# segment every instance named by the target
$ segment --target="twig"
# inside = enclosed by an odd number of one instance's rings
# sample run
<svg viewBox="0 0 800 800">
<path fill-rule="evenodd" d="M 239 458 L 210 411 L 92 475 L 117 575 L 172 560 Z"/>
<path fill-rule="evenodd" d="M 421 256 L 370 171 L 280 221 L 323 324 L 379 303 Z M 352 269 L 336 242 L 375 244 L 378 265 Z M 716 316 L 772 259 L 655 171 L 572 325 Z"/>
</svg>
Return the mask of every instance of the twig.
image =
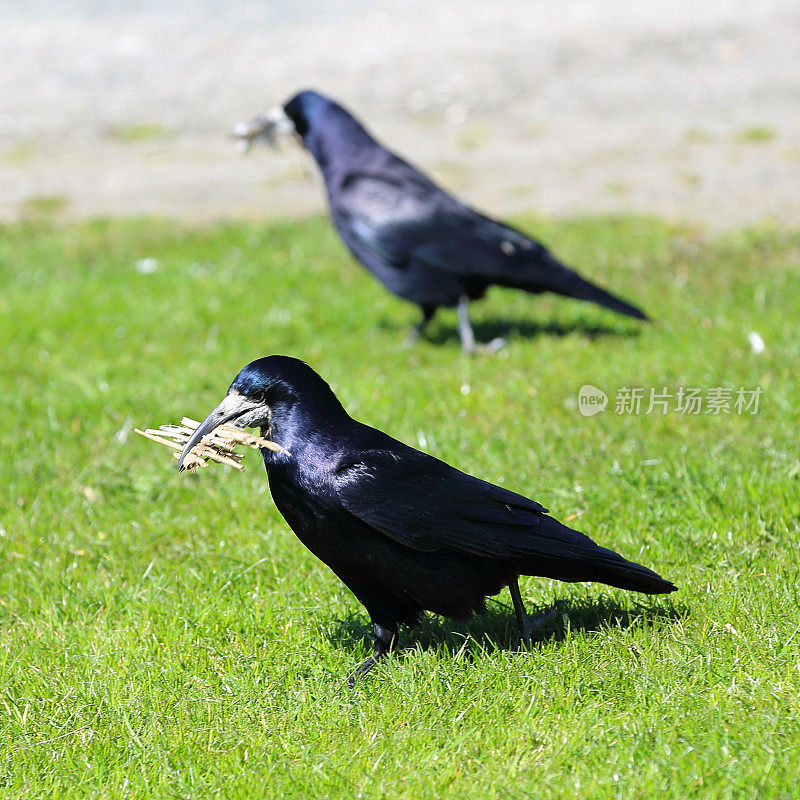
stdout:
<svg viewBox="0 0 800 800">
<path fill-rule="evenodd" d="M 212 461 L 243 471 L 243 454 L 235 451 L 235 446 L 245 446 L 254 449 L 265 449 L 290 455 L 288 451 L 269 439 L 254 435 L 228 424 L 223 424 L 204 436 L 187 454 L 182 464 L 192 472 Z M 172 424 L 165 424 L 156 429 L 134 429 L 137 434 L 177 451 L 173 455 L 179 459 L 181 451 L 194 433 L 200 423 L 188 417 L 183 417 L 180 425 Z"/>
</svg>

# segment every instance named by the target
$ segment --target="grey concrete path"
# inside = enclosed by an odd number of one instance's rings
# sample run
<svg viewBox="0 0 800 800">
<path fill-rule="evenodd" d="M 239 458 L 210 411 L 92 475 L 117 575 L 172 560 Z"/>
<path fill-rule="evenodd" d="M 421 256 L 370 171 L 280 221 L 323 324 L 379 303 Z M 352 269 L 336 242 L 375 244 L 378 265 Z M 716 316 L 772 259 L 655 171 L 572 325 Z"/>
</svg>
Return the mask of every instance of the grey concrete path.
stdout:
<svg viewBox="0 0 800 800">
<path fill-rule="evenodd" d="M 0 0 L 0 221 L 45 214 L 70 215 L 157 213 L 195 220 L 229 217 L 294 216 L 323 209 L 323 196 L 303 153 L 290 151 L 239 157 L 224 135 L 231 125 L 307 86 L 326 91 L 354 109 L 381 138 L 477 206 L 499 214 L 532 210 L 544 215 L 616 212 L 651 213 L 721 229 L 769 219 L 792 226 L 800 222 L 800 4 L 797 0 L 634 2 L 615 0 L 498 0 L 494 2 L 347 0 L 333 4 L 304 2 L 109 2 L 82 0 L 62 3 Z"/>
</svg>

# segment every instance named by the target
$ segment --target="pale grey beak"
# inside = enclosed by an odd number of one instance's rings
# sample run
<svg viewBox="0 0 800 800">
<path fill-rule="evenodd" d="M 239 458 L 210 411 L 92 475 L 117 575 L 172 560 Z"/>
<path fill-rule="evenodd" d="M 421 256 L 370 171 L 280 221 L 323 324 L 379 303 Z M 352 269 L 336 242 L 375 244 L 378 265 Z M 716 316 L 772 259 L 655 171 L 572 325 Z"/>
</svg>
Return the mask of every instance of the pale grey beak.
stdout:
<svg viewBox="0 0 800 800">
<path fill-rule="evenodd" d="M 186 443 L 181 453 L 177 468 L 180 473 L 184 470 L 183 461 L 196 444 L 201 441 L 204 436 L 210 433 L 221 425 L 237 418 L 254 409 L 258 405 L 240 394 L 233 392 L 224 398 L 222 402 L 202 421 Z"/>
<path fill-rule="evenodd" d="M 232 134 L 238 141 L 238 147 L 243 152 L 247 152 L 256 140 L 261 139 L 267 142 L 270 146 L 275 147 L 281 137 L 295 133 L 295 125 L 280 107 L 276 106 L 264 114 L 258 116 L 247 122 L 243 122 L 236 125 Z"/>
</svg>

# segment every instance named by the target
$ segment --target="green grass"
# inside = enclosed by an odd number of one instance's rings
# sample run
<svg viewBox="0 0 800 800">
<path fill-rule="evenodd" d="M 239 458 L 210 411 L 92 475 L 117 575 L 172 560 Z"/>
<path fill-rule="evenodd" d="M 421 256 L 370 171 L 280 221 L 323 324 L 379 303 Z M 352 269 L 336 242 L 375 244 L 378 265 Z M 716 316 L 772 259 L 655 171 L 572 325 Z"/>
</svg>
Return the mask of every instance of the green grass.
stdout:
<svg viewBox="0 0 800 800">
<path fill-rule="evenodd" d="M 696 127 L 691 127 L 685 131 L 684 137 L 687 142 L 691 144 L 708 144 L 714 140 L 713 134 L 704 129 Z"/>
<path fill-rule="evenodd" d="M 21 206 L 27 218 L 38 219 L 57 215 L 66 210 L 69 204 L 68 198 L 63 195 L 41 195 L 27 198 Z"/>
<path fill-rule="evenodd" d="M 763 144 L 771 141 L 775 139 L 777 134 L 774 128 L 766 125 L 755 125 L 739 130 L 735 136 L 736 141 L 743 143 L 758 144 Z"/>
<path fill-rule="evenodd" d="M 797 378 L 800 235 L 762 228 L 716 238 L 644 219 L 586 219 L 562 222 L 523 221 L 570 262 L 643 305 L 657 320 L 646 327 L 585 304 L 494 289 L 472 312 L 480 337 L 507 335 L 509 346 L 500 356 L 468 359 L 460 354 L 451 311 L 440 314 L 428 339 L 409 351 L 401 344 L 418 311 L 390 296 L 349 259 L 323 219 L 290 224 L 230 224 L 197 230 L 158 220 L 98 222 L 60 227 L 33 223 L 0 229 L 0 334 L 3 410 L 0 433 L 0 792 L 3 797 L 649 798 L 794 798 L 800 775 L 799 483 Z M 304 357 L 329 380 L 351 414 L 477 475 L 530 495 L 601 542 L 658 570 L 681 586 L 671 597 L 650 599 L 597 585 L 568 585 L 527 577 L 521 586 L 532 612 L 561 599 L 564 615 L 529 654 L 514 652 L 513 616 L 505 593 L 490 604 L 490 613 L 461 628 L 438 618 L 401 637 L 406 649 L 348 692 L 344 677 L 368 652 L 366 614 L 334 575 L 301 546 L 272 505 L 257 453 L 248 454 L 244 475 L 212 467 L 196 476 L 177 475 L 167 451 L 130 434 L 130 428 L 205 414 L 219 401 L 240 366 L 273 351 Z M 617 388 L 762 387 L 758 415 L 618 415 L 612 409 Z M 576 410 L 577 390 L 588 382 L 610 396 L 607 412 L 585 419 Z M 767 344 L 761 356 L 752 353 L 746 336 L 755 329 Z M 135 265 L 154 258 L 158 269 L 143 275 Z"/>
<path fill-rule="evenodd" d="M 144 123 L 135 123 L 110 127 L 107 131 L 108 138 L 124 143 L 131 144 L 143 142 L 157 141 L 170 138 L 175 135 L 173 131 L 159 122 L 146 122 Z"/>
<path fill-rule="evenodd" d="M 36 145 L 32 142 L 26 141 L 20 141 L 2 153 L 2 159 L 5 163 L 11 166 L 22 166 L 26 164 L 36 155 L 37 151 Z"/>
</svg>

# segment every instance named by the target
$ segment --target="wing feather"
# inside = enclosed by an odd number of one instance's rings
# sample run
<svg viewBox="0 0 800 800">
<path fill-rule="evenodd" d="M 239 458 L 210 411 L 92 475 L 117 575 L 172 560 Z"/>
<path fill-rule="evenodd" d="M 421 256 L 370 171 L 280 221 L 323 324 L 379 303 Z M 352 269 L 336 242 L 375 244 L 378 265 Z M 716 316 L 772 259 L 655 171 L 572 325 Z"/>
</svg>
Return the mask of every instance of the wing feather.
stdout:
<svg viewBox="0 0 800 800">
<path fill-rule="evenodd" d="M 537 271 L 541 271 L 540 281 L 552 283 L 561 270 L 565 276 L 574 274 L 553 258 L 544 246 L 513 228 L 480 214 L 446 194 L 433 184 L 414 173 L 409 175 L 366 173 L 350 173 L 341 191 L 337 207 L 338 221 L 353 238 L 396 268 L 401 268 L 411 261 L 423 263 L 431 269 L 498 282 L 521 281 L 528 284 L 537 282 Z"/>
<path fill-rule="evenodd" d="M 530 499 L 459 471 L 436 459 L 408 448 L 415 456 L 399 458 L 385 451 L 368 451 L 351 460 L 337 472 L 336 494 L 348 512 L 380 533 L 413 549 L 427 551 L 444 549 L 495 558 L 525 557 L 573 558 L 585 556 L 598 557 L 603 551 L 588 537 L 563 525 L 548 515 L 547 509 Z"/>
</svg>

